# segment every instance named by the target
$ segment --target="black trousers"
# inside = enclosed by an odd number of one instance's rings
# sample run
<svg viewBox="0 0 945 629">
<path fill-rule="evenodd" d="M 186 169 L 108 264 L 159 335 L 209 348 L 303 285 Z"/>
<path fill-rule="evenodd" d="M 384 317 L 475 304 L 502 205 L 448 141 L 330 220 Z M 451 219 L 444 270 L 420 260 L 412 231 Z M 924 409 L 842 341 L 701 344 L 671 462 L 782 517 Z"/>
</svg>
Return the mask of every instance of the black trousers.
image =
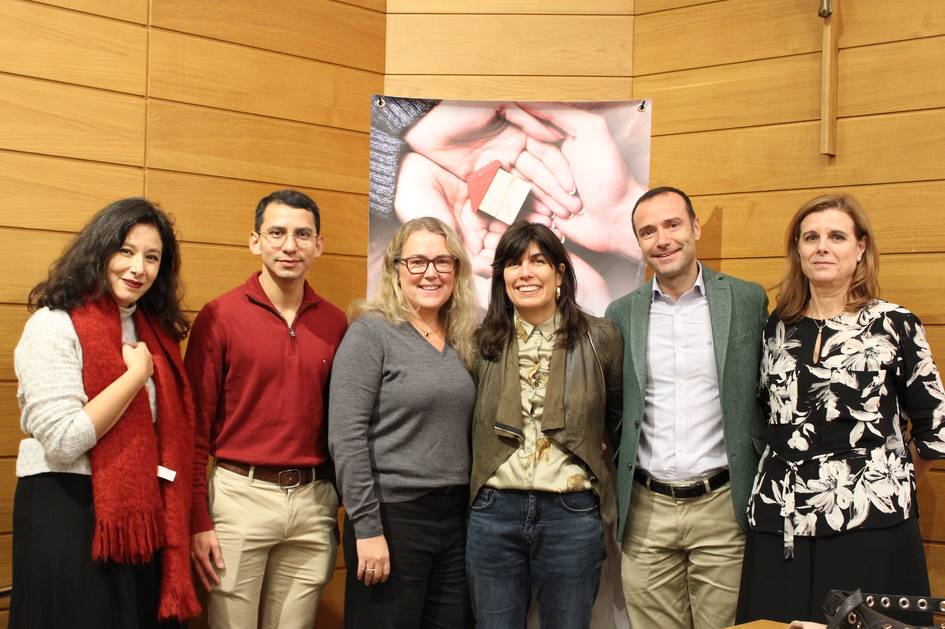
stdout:
<svg viewBox="0 0 945 629">
<path fill-rule="evenodd" d="M 121 565 L 91 561 L 91 554 L 94 519 L 91 476 L 78 474 L 46 473 L 18 479 L 14 500 L 13 527 L 13 583 L 9 627 L 13 629 L 60 629 L 64 627 L 98 629 L 141 629 L 161 627 L 181 627 L 180 623 L 159 623 L 157 617 L 160 587 L 160 561 L 144 565 Z"/>
<path fill-rule="evenodd" d="M 355 535 L 350 519 L 346 516 L 343 541 L 343 547 L 346 566 L 345 615 L 344 621 L 346 629 L 462 629 L 473 626 L 464 561 L 466 515 L 469 492 L 464 488 L 460 490 L 434 491 L 410 502 L 381 504 L 381 517 L 391 561 L 391 574 L 387 582 L 368 587 L 357 579 L 357 553 Z"/>
<path fill-rule="evenodd" d="M 783 559 L 783 540 L 781 535 L 752 531 L 747 536 L 736 620 L 738 624 L 761 619 L 788 622 L 795 619 L 824 623 L 825 615 L 821 605 L 830 589 L 855 590 L 885 594 L 929 595 L 929 582 L 923 546 L 917 518 L 913 517 L 893 527 L 846 532 L 829 537 L 795 537 L 795 556 L 791 559 Z M 928 625 L 932 623 L 931 613 L 883 612 L 911 625 Z"/>
</svg>

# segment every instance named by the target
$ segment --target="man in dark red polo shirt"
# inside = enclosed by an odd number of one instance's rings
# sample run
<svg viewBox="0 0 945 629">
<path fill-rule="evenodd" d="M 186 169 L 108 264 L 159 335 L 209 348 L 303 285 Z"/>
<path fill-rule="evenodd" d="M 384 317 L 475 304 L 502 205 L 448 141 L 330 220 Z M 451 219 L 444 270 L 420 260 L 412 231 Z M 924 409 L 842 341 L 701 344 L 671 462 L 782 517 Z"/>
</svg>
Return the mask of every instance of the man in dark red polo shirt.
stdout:
<svg viewBox="0 0 945 629">
<path fill-rule="evenodd" d="M 318 207 L 311 198 L 294 190 L 281 190 L 264 197 L 256 208 L 255 229 L 249 237 L 249 249 L 262 260 L 262 269 L 243 284 L 206 304 L 197 316 L 190 334 L 185 364 L 193 389 L 197 417 L 195 448 L 192 528 L 192 558 L 198 576 L 208 590 L 209 626 L 233 628 L 262 626 L 283 629 L 312 628 L 320 594 L 331 577 L 335 563 L 337 495 L 331 481 L 331 463 L 328 455 L 325 408 L 331 364 L 347 324 L 343 312 L 314 293 L 304 275 L 324 247 Z M 208 488 L 206 469 L 209 456 L 215 457 Z"/>
</svg>

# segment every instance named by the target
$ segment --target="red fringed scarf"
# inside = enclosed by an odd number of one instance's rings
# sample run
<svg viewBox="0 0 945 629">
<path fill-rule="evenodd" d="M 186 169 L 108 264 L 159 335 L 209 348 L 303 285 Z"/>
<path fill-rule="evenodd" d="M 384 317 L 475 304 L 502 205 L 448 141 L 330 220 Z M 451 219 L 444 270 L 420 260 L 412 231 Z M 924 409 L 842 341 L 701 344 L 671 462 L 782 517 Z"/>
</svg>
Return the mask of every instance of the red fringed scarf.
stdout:
<svg viewBox="0 0 945 629">
<path fill-rule="evenodd" d="M 90 451 L 95 520 L 92 556 L 95 560 L 123 563 L 147 563 L 160 549 L 162 566 L 159 617 L 186 619 L 198 615 L 200 610 L 194 590 L 189 559 L 189 534 L 193 457 L 194 411 L 191 394 L 182 366 L 179 343 L 150 316 L 138 308 L 133 316 L 139 340 L 146 344 L 152 355 L 158 419 L 154 425 L 146 388 L 142 387 L 117 423 Z M 83 360 L 83 379 L 86 395 L 92 399 L 125 372 L 120 314 L 116 303 L 108 296 L 74 309 L 70 314 L 82 348 Z M 157 476 L 158 464 L 177 472 L 175 481 L 160 480 Z"/>
</svg>

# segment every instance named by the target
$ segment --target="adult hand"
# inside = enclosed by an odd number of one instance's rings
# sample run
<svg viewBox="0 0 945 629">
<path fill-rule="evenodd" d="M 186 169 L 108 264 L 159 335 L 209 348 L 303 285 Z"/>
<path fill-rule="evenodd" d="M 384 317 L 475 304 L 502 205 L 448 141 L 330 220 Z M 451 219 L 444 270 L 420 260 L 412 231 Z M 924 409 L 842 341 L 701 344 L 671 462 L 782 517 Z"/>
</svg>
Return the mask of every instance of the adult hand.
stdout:
<svg viewBox="0 0 945 629">
<path fill-rule="evenodd" d="M 507 229 L 507 225 L 471 209 L 466 183 L 425 157 L 416 153 L 409 153 L 402 160 L 394 202 L 395 213 L 402 223 L 423 216 L 431 216 L 439 219 L 459 233 L 470 260 L 473 273 L 485 277 L 491 277 L 491 264 L 493 260 L 495 247 L 499 237 Z"/>
<path fill-rule="evenodd" d="M 565 104 L 530 104 L 521 106 L 535 117 L 549 123 L 567 135 L 561 144 L 561 151 L 568 161 L 584 211 L 576 216 L 562 217 L 536 193 L 534 211 L 555 217 L 555 223 L 564 235 L 578 244 L 593 251 L 619 253 L 629 258 L 640 259 L 640 253 L 630 220 L 633 205 L 645 189 L 631 174 L 604 117 L 598 113 Z"/>
<path fill-rule="evenodd" d="M 152 356 L 145 343 L 140 341 L 133 344 L 123 344 L 122 349 L 122 357 L 128 371 L 141 375 L 142 382 L 153 375 L 153 369 Z"/>
<path fill-rule="evenodd" d="M 540 194 L 547 205 L 563 215 L 575 214 L 581 210 L 581 200 L 572 194 L 575 185 L 568 162 L 555 144 L 565 138 L 561 132 L 543 123 L 514 103 L 500 103 L 487 107 L 480 103 L 465 103 L 453 101 L 443 101 L 432 109 L 406 132 L 404 139 L 412 150 L 426 157 L 458 178 L 464 181 L 475 171 L 497 160 L 505 170 L 511 171 L 514 164 L 532 183 L 536 194 Z"/>
<path fill-rule="evenodd" d="M 358 559 L 357 572 L 357 579 L 362 581 L 367 586 L 386 582 L 390 575 L 391 569 L 389 551 L 386 538 L 382 535 L 356 540 L 356 547 Z"/>
<path fill-rule="evenodd" d="M 213 585 L 219 585 L 220 579 L 217 570 L 223 571 L 225 567 L 221 551 L 215 531 L 213 529 L 206 531 L 191 535 L 191 558 L 198 578 L 208 592 Z"/>
</svg>

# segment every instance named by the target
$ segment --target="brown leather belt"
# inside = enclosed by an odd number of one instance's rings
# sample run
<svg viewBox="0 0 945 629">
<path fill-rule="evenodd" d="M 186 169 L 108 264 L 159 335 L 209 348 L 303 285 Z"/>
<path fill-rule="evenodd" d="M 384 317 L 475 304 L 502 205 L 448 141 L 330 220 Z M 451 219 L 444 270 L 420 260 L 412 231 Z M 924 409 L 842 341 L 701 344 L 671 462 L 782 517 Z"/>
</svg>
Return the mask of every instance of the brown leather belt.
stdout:
<svg viewBox="0 0 945 629">
<path fill-rule="evenodd" d="M 295 488 L 310 483 L 314 480 L 330 480 L 330 466 L 326 464 L 314 467 L 283 468 L 276 466 L 269 466 L 255 465 L 234 461 L 217 459 L 216 463 L 219 467 L 244 476 L 249 476 L 252 470 L 253 479 L 277 484 L 283 489 Z"/>
<path fill-rule="evenodd" d="M 634 479 L 652 491 L 658 493 L 678 499 L 690 499 L 703 496 L 721 487 L 730 480 L 729 470 L 725 469 L 701 481 L 685 485 L 665 483 L 654 479 L 638 467 L 634 472 Z"/>
</svg>

